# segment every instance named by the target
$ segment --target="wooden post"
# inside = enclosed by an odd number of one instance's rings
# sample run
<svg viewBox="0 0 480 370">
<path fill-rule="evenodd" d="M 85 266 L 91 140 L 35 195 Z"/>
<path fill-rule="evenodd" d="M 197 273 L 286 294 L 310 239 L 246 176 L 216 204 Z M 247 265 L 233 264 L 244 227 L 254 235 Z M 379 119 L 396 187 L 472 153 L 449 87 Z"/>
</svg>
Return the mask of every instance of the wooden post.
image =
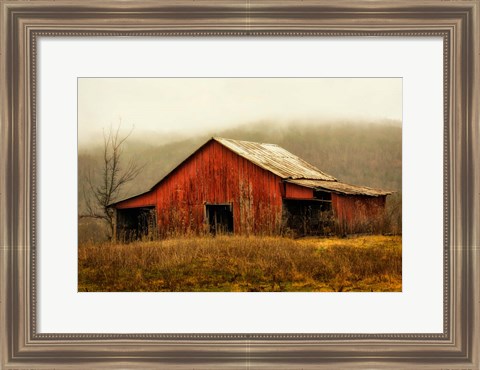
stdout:
<svg viewBox="0 0 480 370">
<path fill-rule="evenodd" d="M 113 229 L 112 242 L 115 243 L 117 242 L 117 212 L 118 212 L 116 208 L 114 208 L 112 222 L 113 220 Z"/>
</svg>

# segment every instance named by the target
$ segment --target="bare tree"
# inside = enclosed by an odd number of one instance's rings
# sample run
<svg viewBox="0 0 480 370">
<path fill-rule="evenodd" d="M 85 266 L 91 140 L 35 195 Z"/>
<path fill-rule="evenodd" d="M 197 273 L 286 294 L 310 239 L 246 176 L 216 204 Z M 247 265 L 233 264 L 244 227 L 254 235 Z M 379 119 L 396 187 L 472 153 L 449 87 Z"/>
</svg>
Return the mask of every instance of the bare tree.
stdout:
<svg viewBox="0 0 480 370">
<path fill-rule="evenodd" d="M 110 128 L 107 134 L 104 130 L 104 137 L 102 165 L 96 177 L 91 168 L 87 175 L 85 184 L 83 188 L 83 194 L 87 211 L 79 216 L 81 218 L 91 218 L 103 220 L 108 224 L 110 231 L 109 237 L 113 237 L 114 219 L 114 210 L 108 206 L 117 200 L 123 187 L 129 182 L 135 179 L 143 169 L 145 165 L 139 165 L 135 159 L 130 159 L 125 166 L 122 156 L 125 143 L 133 131 L 133 129 L 125 136 L 120 136 L 120 124 L 116 129 Z"/>
</svg>

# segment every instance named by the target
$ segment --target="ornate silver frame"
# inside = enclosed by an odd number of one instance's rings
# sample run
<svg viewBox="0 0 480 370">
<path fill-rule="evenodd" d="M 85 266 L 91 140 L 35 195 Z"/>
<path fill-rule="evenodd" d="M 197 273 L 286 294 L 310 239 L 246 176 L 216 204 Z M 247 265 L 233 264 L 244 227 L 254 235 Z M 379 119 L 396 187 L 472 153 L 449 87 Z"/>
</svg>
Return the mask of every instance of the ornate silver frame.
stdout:
<svg viewBox="0 0 480 370">
<path fill-rule="evenodd" d="M 6 369 L 29 368 L 210 368 L 214 367 L 317 368 L 479 368 L 480 298 L 479 259 L 480 233 L 480 200 L 479 39 L 480 4 L 478 0 L 454 1 L 429 0 L 415 1 L 349 1 L 317 0 L 298 2 L 293 0 L 225 1 L 154 1 L 144 0 L 108 1 L 52 0 L 16 1 L 0 0 L 1 37 L 0 92 L 1 113 L 0 138 L 0 238 L 2 245 L 0 257 L 0 365 Z M 441 36 L 444 41 L 444 109 L 445 131 L 444 153 L 445 227 L 444 332 L 439 334 L 155 334 L 53 334 L 36 333 L 35 237 L 36 115 L 36 42 L 41 36 L 114 36 L 118 35 L 147 36 L 293 36 Z"/>
</svg>

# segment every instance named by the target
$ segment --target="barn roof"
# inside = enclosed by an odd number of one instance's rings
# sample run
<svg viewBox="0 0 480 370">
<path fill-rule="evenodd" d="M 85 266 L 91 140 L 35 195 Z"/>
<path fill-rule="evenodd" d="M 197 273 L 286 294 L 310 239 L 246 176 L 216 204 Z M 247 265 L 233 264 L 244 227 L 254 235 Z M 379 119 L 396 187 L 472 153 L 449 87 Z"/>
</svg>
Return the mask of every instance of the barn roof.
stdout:
<svg viewBox="0 0 480 370">
<path fill-rule="evenodd" d="M 307 179 L 294 179 L 285 181 L 288 182 L 305 187 L 312 188 L 316 190 L 324 190 L 342 194 L 351 195 L 381 196 L 388 195 L 392 194 L 392 192 L 379 189 L 370 188 L 370 187 L 352 185 L 336 181 L 327 181 Z"/>
<path fill-rule="evenodd" d="M 295 155 L 275 144 L 261 143 L 229 139 L 218 137 L 214 137 L 213 139 L 237 154 L 262 168 L 275 174 L 283 179 L 301 179 L 303 178 L 330 181 L 337 180 L 332 176 L 327 174 Z"/>
</svg>

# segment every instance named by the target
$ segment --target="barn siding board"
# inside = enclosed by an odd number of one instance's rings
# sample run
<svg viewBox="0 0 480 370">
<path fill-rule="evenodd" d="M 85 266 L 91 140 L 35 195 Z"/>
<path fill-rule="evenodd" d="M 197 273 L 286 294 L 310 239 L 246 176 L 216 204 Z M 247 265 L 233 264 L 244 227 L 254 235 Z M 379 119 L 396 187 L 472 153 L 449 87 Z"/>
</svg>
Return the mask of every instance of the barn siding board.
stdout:
<svg viewBox="0 0 480 370">
<path fill-rule="evenodd" d="M 313 197 L 313 189 L 311 188 L 304 187 L 290 183 L 286 183 L 286 192 L 285 196 L 286 198 L 297 199 L 312 199 Z"/>
<path fill-rule="evenodd" d="M 348 232 L 354 232 L 357 227 L 381 214 L 385 207 L 386 196 L 373 197 L 354 195 L 345 195 L 332 193 L 332 208 L 337 222 Z"/>
<path fill-rule="evenodd" d="M 126 200 L 122 202 L 117 204 L 116 207 L 118 209 L 133 208 L 137 208 L 142 207 L 151 206 L 156 204 L 155 195 L 154 193 L 150 193 L 141 194 L 135 197 Z"/>
</svg>

